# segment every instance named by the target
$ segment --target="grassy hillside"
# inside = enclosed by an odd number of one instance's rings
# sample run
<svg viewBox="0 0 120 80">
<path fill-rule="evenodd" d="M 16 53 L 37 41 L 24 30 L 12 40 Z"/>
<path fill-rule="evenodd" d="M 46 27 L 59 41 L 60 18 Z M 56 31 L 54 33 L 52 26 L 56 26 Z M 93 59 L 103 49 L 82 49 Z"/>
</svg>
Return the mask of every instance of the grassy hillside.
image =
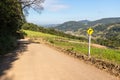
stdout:
<svg viewBox="0 0 120 80">
<path fill-rule="evenodd" d="M 58 36 L 65 37 L 73 39 L 77 39 L 82 41 L 86 41 L 86 38 L 82 37 L 72 36 L 74 35 L 67 34 L 61 31 L 56 30 L 52 28 L 46 28 L 39 26 L 36 25 L 32 23 L 25 23 L 22 27 L 22 29 L 26 30 L 30 30 L 40 32 L 54 35 Z"/>
<path fill-rule="evenodd" d="M 24 30 L 24 32 L 28 35 L 26 36 L 34 40 L 34 39 L 38 39 L 37 40 L 43 39 L 53 45 L 58 47 L 66 49 L 68 51 L 73 51 L 79 53 L 77 54 L 82 54 L 87 55 L 88 51 L 88 45 L 85 43 L 79 41 L 75 39 L 72 39 L 64 37 L 54 35 L 45 33 L 30 31 L 28 30 Z M 94 47 L 92 45 L 91 52 L 92 57 L 99 58 L 97 59 L 102 59 L 108 61 L 120 64 L 120 50 L 110 49 L 106 48 L 106 49 Z"/>
</svg>

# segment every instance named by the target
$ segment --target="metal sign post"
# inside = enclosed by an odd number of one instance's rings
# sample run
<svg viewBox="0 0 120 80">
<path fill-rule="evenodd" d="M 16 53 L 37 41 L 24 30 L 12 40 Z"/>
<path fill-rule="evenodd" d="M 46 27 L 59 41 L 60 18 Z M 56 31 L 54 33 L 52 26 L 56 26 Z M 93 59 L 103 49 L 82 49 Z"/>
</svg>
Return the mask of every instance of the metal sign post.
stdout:
<svg viewBox="0 0 120 80">
<path fill-rule="evenodd" d="M 88 45 L 89 43 L 88 52 L 88 57 L 90 57 L 90 52 L 91 48 L 90 50 L 91 46 L 91 35 L 89 35 L 89 41 Z"/>
<path fill-rule="evenodd" d="M 94 32 L 92 28 L 89 28 L 87 31 L 87 32 L 89 36 L 88 49 L 88 57 L 90 57 L 91 44 L 91 36 L 93 32 Z"/>
</svg>

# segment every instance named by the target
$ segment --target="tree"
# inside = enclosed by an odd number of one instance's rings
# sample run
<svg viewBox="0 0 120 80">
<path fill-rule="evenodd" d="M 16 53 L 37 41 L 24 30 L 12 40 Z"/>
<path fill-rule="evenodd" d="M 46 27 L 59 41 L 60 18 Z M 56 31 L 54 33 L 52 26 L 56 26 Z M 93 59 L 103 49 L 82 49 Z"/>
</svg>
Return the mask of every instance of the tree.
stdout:
<svg viewBox="0 0 120 80">
<path fill-rule="evenodd" d="M 10 49 L 11 50 L 16 47 L 17 32 L 20 28 L 21 24 L 22 26 L 23 20 L 23 16 L 22 7 L 20 3 L 16 3 L 17 0 L 1 0 L 0 3 L 0 55 L 3 54 L 7 53 Z"/>
<path fill-rule="evenodd" d="M 21 4 L 17 3 L 16 5 L 15 2 L 16 1 L 18 0 L 4 0 L 6 1 L 2 0 L 0 3 L 0 8 L 1 6 L 0 10 L 1 14 L 0 12 L 0 20 L 1 24 L 0 31 L 2 34 L 13 35 L 15 34 L 18 29 L 19 31 L 21 24 L 22 26 L 23 16 L 22 9 L 21 8 Z"/>
<path fill-rule="evenodd" d="M 25 19 L 24 17 L 23 10 L 27 12 L 30 8 L 31 8 L 39 12 L 43 9 L 41 3 L 45 2 L 43 1 L 45 0 L 1 0 L 0 3 L 0 55 L 3 55 L 9 51 L 13 49 L 17 46 L 17 43 L 18 33 L 21 28 L 22 24 L 23 24 Z"/>
<path fill-rule="evenodd" d="M 39 13 L 41 13 L 41 10 L 43 10 L 42 3 L 46 0 L 20 0 L 18 1 L 22 4 L 22 8 L 25 13 L 28 14 L 28 10 L 31 8 L 38 12 Z"/>
</svg>

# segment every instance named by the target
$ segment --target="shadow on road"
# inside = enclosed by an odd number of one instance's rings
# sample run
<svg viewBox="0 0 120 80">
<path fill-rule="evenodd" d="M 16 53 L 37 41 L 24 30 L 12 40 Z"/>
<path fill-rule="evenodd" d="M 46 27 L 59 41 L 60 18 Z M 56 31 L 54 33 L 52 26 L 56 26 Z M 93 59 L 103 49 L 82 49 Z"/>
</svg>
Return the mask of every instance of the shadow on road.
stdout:
<svg viewBox="0 0 120 80">
<path fill-rule="evenodd" d="M 27 44 L 28 46 L 29 42 L 25 40 L 19 40 L 18 42 L 18 46 L 17 50 L 16 50 L 12 52 L 7 54 L 8 55 L 2 56 L 0 58 L 0 76 L 1 78 L 4 74 L 5 76 L 5 71 L 10 69 L 11 67 L 12 69 L 12 63 L 17 60 L 19 59 L 18 56 L 20 53 L 22 56 L 22 52 L 27 51 Z M 4 79 L 7 80 L 12 80 L 10 79 Z"/>
</svg>

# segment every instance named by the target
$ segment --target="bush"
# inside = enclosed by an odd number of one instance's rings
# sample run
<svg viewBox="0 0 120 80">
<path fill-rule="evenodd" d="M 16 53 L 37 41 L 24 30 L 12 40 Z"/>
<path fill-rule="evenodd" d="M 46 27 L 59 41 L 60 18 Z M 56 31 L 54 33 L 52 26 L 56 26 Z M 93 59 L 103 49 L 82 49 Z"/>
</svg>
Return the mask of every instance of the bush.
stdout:
<svg viewBox="0 0 120 80">
<path fill-rule="evenodd" d="M 5 53 L 7 53 L 11 50 L 15 48 L 17 46 L 17 42 L 16 41 L 18 37 L 17 34 L 18 36 L 17 31 L 19 31 L 21 27 L 21 25 L 22 25 L 24 21 L 23 18 L 24 18 L 22 10 L 22 5 L 17 1 L 19 0 L 1 0 L 0 3 L 0 55 L 5 55 Z"/>
<path fill-rule="evenodd" d="M 0 38 L 0 55 L 5 55 L 5 53 L 7 53 L 12 50 L 17 46 L 17 41 L 15 40 L 18 40 L 14 37 L 10 36 L 3 36 L 1 37 Z"/>
</svg>

